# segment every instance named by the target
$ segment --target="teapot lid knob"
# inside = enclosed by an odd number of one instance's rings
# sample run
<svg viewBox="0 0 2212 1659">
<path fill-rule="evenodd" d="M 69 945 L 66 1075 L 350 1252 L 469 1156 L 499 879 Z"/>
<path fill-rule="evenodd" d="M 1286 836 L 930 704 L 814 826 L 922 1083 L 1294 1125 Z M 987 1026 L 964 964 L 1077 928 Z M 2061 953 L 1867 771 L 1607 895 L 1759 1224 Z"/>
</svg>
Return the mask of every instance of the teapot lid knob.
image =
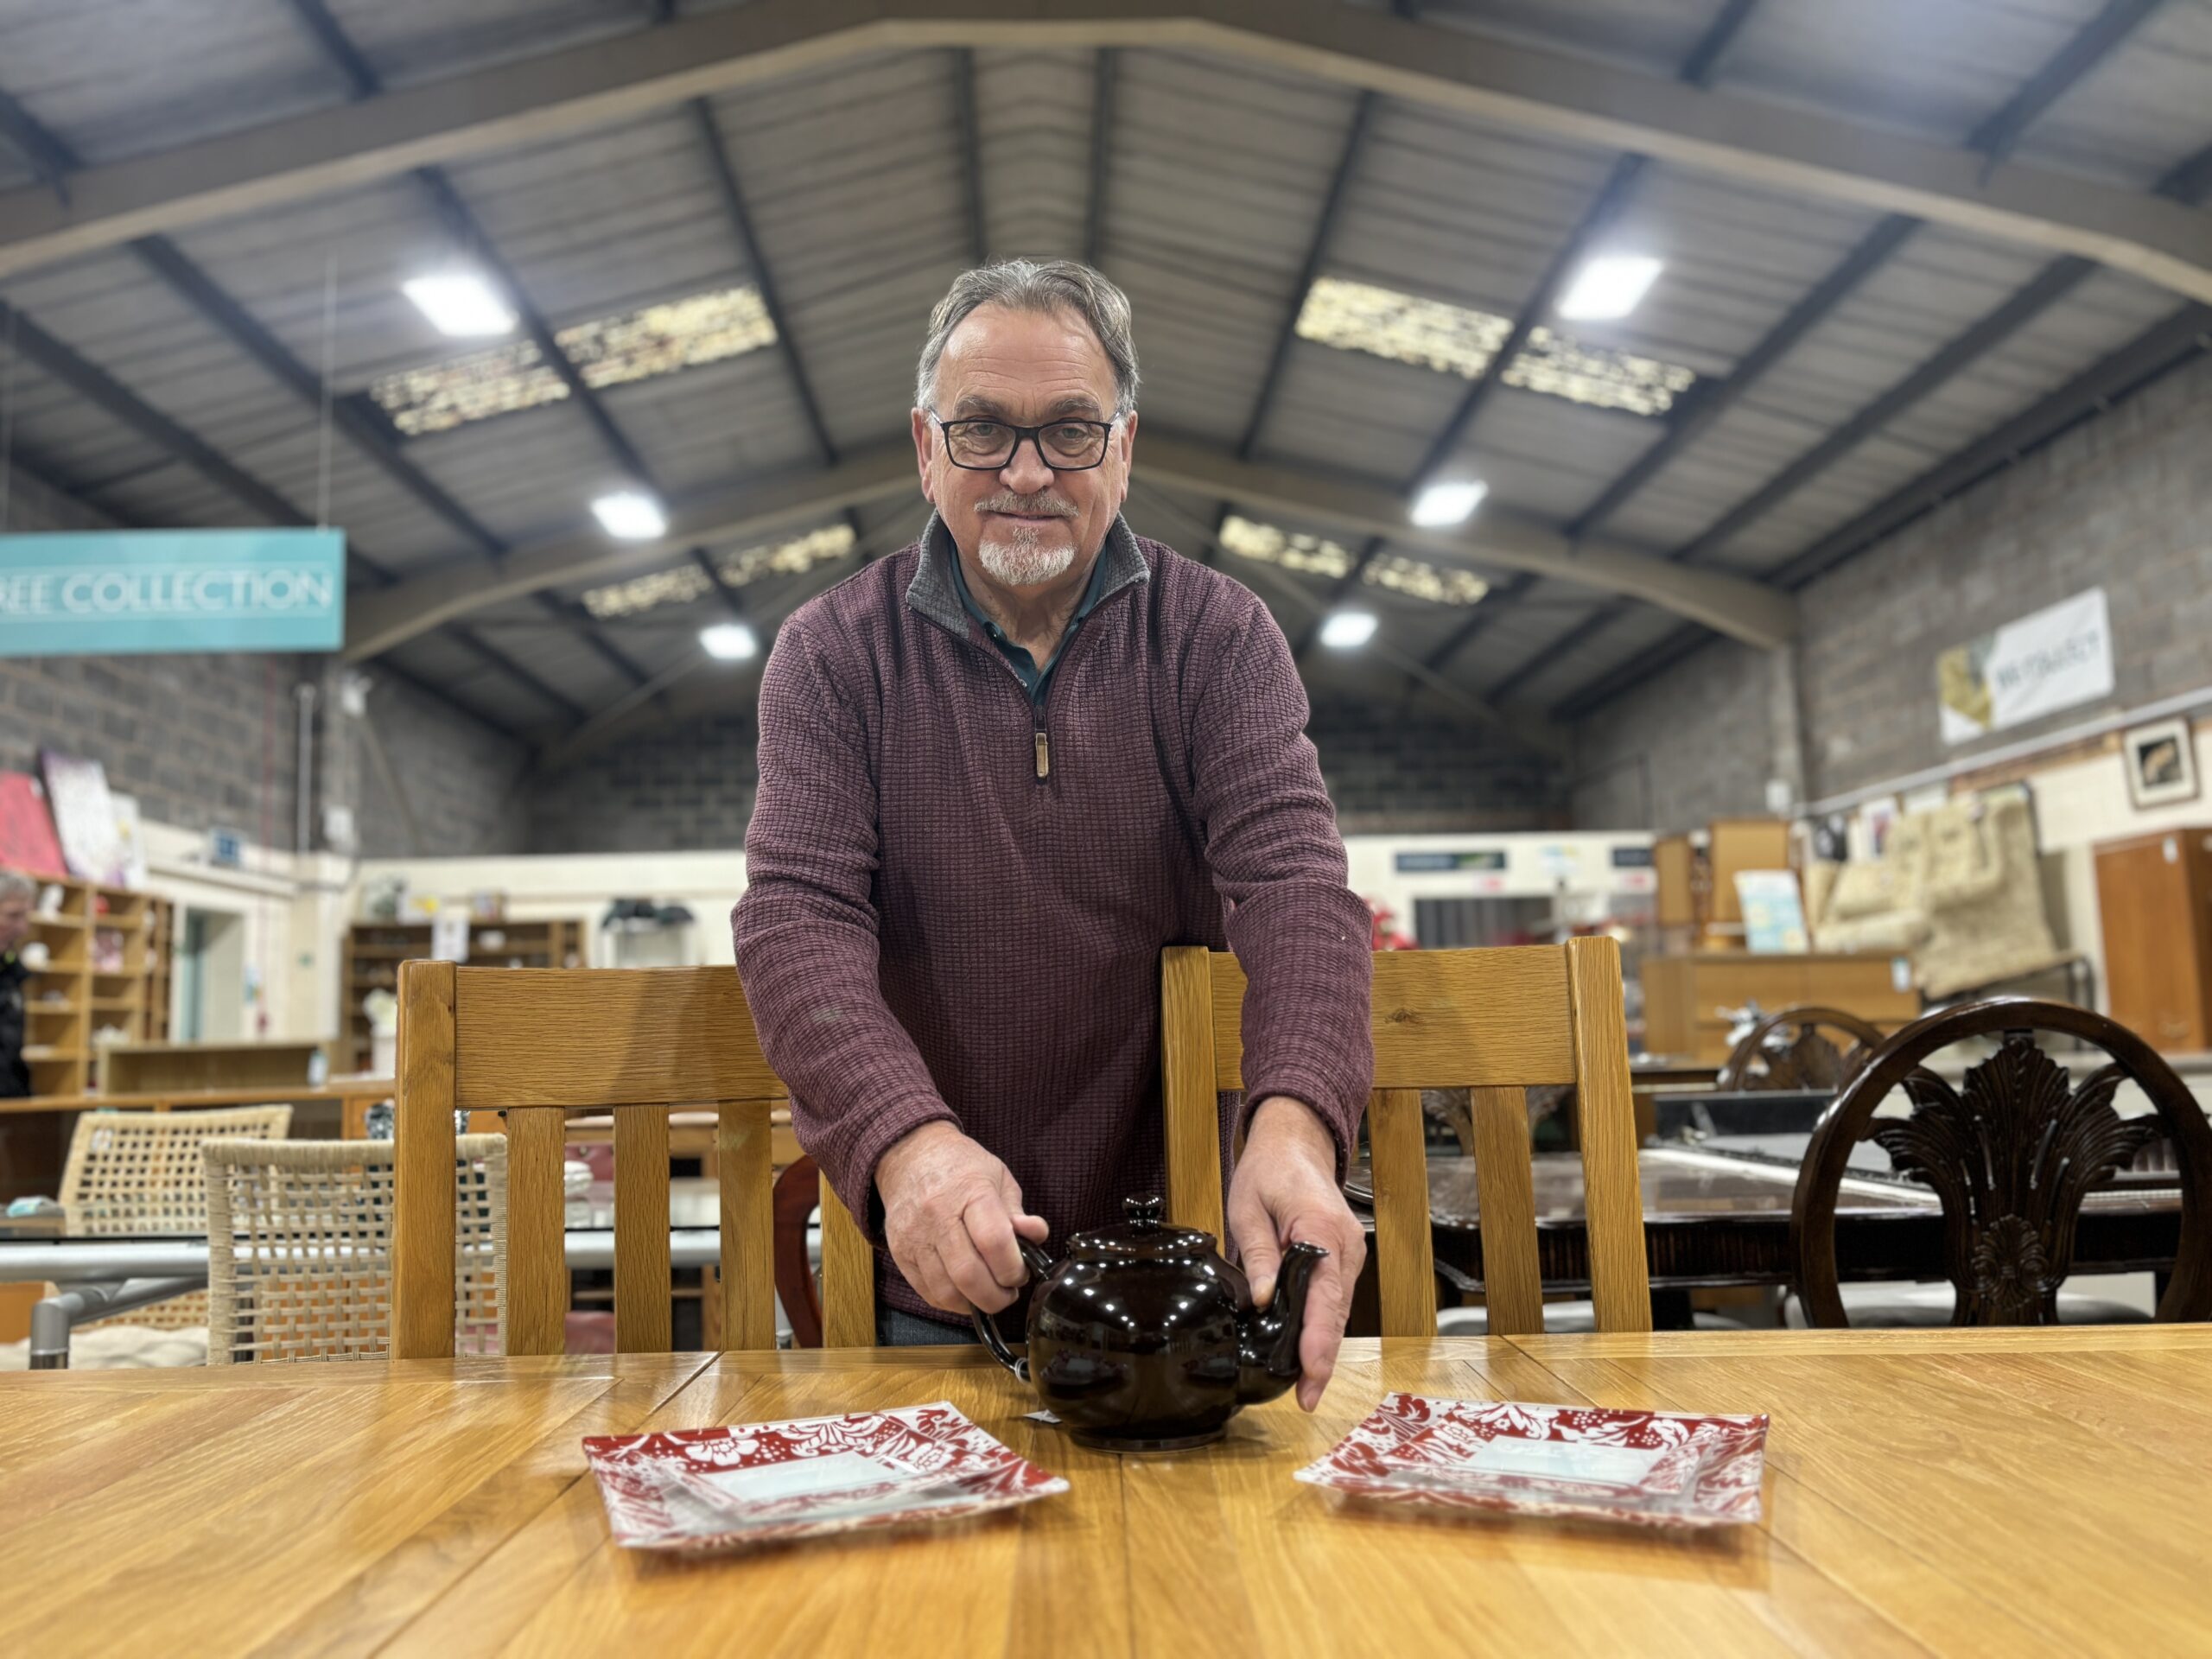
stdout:
<svg viewBox="0 0 2212 1659">
<path fill-rule="evenodd" d="M 1125 1198 L 1124 1205 L 1125 1214 L 1131 1229 L 1141 1231 L 1150 1231 L 1159 1228 L 1162 1221 L 1164 1207 L 1162 1198 L 1155 1194 Z"/>
</svg>

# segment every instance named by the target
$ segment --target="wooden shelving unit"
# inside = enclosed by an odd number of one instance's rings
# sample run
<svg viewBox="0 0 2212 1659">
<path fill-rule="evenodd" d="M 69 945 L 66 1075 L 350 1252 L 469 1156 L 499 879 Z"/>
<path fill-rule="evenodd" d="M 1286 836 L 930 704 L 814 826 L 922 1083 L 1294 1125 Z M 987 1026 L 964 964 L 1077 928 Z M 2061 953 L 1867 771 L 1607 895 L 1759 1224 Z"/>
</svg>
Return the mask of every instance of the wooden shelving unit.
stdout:
<svg viewBox="0 0 2212 1659">
<path fill-rule="evenodd" d="M 346 931 L 341 967 L 341 1058 L 346 1070 L 358 1072 L 370 1068 L 372 1052 L 369 1020 L 361 1006 L 365 995 L 378 988 L 396 991 L 399 963 L 429 956 L 430 924 L 373 921 L 354 923 Z M 580 919 L 471 923 L 469 961 L 474 965 L 550 968 L 581 967 L 586 964 L 586 923 Z"/>
<path fill-rule="evenodd" d="M 47 946 L 48 967 L 31 976 L 26 986 L 27 1039 L 24 1052 L 34 1096 L 77 1096 L 92 1088 L 103 1032 L 120 1032 L 122 1041 L 162 1041 L 168 1033 L 173 907 L 168 899 L 70 880 L 41 881 L 41 907 L 33 918 L 30 938 Z M 59 889 L 59 903 L 46 907 L 42 899 L 53 889 Z"/>
</svg>

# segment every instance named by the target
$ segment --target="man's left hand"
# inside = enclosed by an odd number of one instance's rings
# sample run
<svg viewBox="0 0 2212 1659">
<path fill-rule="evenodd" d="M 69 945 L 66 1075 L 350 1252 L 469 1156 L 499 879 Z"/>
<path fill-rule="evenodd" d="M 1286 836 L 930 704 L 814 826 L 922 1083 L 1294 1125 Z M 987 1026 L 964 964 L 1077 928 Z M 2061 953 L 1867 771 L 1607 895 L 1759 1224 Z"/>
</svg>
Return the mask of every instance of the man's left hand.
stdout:
<svg viewBox="0 0 2212 1659">
<path fill-rule="evenodd" d="M 1294 1243 L 1313 1243 L 1330 1251 L 1316 1269 L 1307 1294 L 1300 1345 L 1302 1377 L 1296 1394 L 1301 1408 L 1314 1410 L 1329 1381 L 1346 1325 L 1352 1292 L 1366 1255 L 1364 1231 L 1347 1205 L 1337 1183 L 1337 1145 L 1329 1129 L 1308 1107 L 1287 1096 L 1272 1096 L 1262 1102 L 1250 1119 L 1243 1154 L 1236 1163 L 1229 1193 L 1226 1222 L 1257 1304 L 1271 1302 L 1284 1248 Z"/>
</svg>

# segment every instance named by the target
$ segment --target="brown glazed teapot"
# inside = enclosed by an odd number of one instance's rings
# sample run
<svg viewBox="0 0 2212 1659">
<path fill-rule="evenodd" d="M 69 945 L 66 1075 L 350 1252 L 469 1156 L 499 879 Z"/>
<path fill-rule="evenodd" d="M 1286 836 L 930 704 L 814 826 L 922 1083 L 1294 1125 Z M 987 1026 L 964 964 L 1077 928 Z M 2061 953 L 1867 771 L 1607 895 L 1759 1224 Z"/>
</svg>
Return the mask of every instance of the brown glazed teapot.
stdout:
<svg viewBox="0 0 2212 1659">
<path fill-rule="evenodd" d="M 1125 1199 L 1126 1224 L 1076 1236 L 1057 1265 L 1036 1243 L 1020 1240 L 1023 1256 L 1038 1284 L 1028 1314 L 1027 1358 L 1016 1358 L 987 1316 L 975 1313 L 976 1332 L 1001 1363 L 1032 1386 L 1080 1445 L 1112 1451 L 1166 1451 L 1199 1446 L 1219 1438 L 1237 1409 L 1277 1397 L 1300 1379 L 1299 1342 L 1312 1271 L 1329 1253 L 1316 1245 L 1295 1243 L 1284 1251 L 1272 1306 L 1255 1310 L 1245 1274 L 1219 1255 L 1211 1234 L 1163 1225 L 1161 1199 L 1150 1195 Z"/>
</svg>

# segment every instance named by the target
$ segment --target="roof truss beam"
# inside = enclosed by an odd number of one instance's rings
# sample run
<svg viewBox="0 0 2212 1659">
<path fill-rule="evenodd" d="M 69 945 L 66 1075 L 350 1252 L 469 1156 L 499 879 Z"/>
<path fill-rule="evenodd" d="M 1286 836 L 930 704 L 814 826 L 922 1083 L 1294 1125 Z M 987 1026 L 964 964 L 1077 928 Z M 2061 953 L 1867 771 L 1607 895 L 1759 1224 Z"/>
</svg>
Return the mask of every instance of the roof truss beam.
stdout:
<svg viewBox="0 0 2212 1659">
<path fill-rule="evenodd" d="M 1422 550 L 1446 563 L 1533 570 L 1601 592 L 1631 595 L 1756 645 L 1772 646 L 1792 636 L 1797 618 L 1789 597 L 1740 577 L 1674 564 L 1649 553 L 1613 543 L 1569 544 L 1556 529 L 1499 508 L 1455 528 L 1429 529 L 1407 524 L 1401 494 L 1389 486 L 1318 477 L 1306 471 L 1242 461 L 1230 452 L 1147 431 L 1138 455 L 1139 480 L 1336 526 Z M 912 446 L 895 441 L 808 477 L 780 475 L 671 505 L 669 535 L 658 543 L 622 544 L 591 532 L 514 547 L 497 567 L 478 563 L 413 577 L 352 607 L 346 655 L 355 660 L 373 657 L 428 629 L 490 605 L 561 584 L 613 577 L 678 562 L 691 544 L 755 538 L 809 526 L 849 506 L 909 498 L 916 487 Z"/>
<path fill-rule="evenodd" d="M 1962 231 L 2095 260 L 2199 300 L 2212 301 L 2212 221 L 2174 203 L 2043 168 L 2000 162 L 1865 122 L 1688 86 L 1675 79 L 1347 7 L 1334 0 L 759 0 L 753 3 L 359 100 L 76 174 L 67 202 L 36 187 L 0 195 L 0 274 L 222 217 L 273 208 L 410 170 L 599 127 L 696 98 L 884 50 L 972 47 L 1160 47 L 1204 51 L 1340 82 L 1562 140 L 1626 150 L 1763 187 L 1945 224 Z"/>
</svg>

